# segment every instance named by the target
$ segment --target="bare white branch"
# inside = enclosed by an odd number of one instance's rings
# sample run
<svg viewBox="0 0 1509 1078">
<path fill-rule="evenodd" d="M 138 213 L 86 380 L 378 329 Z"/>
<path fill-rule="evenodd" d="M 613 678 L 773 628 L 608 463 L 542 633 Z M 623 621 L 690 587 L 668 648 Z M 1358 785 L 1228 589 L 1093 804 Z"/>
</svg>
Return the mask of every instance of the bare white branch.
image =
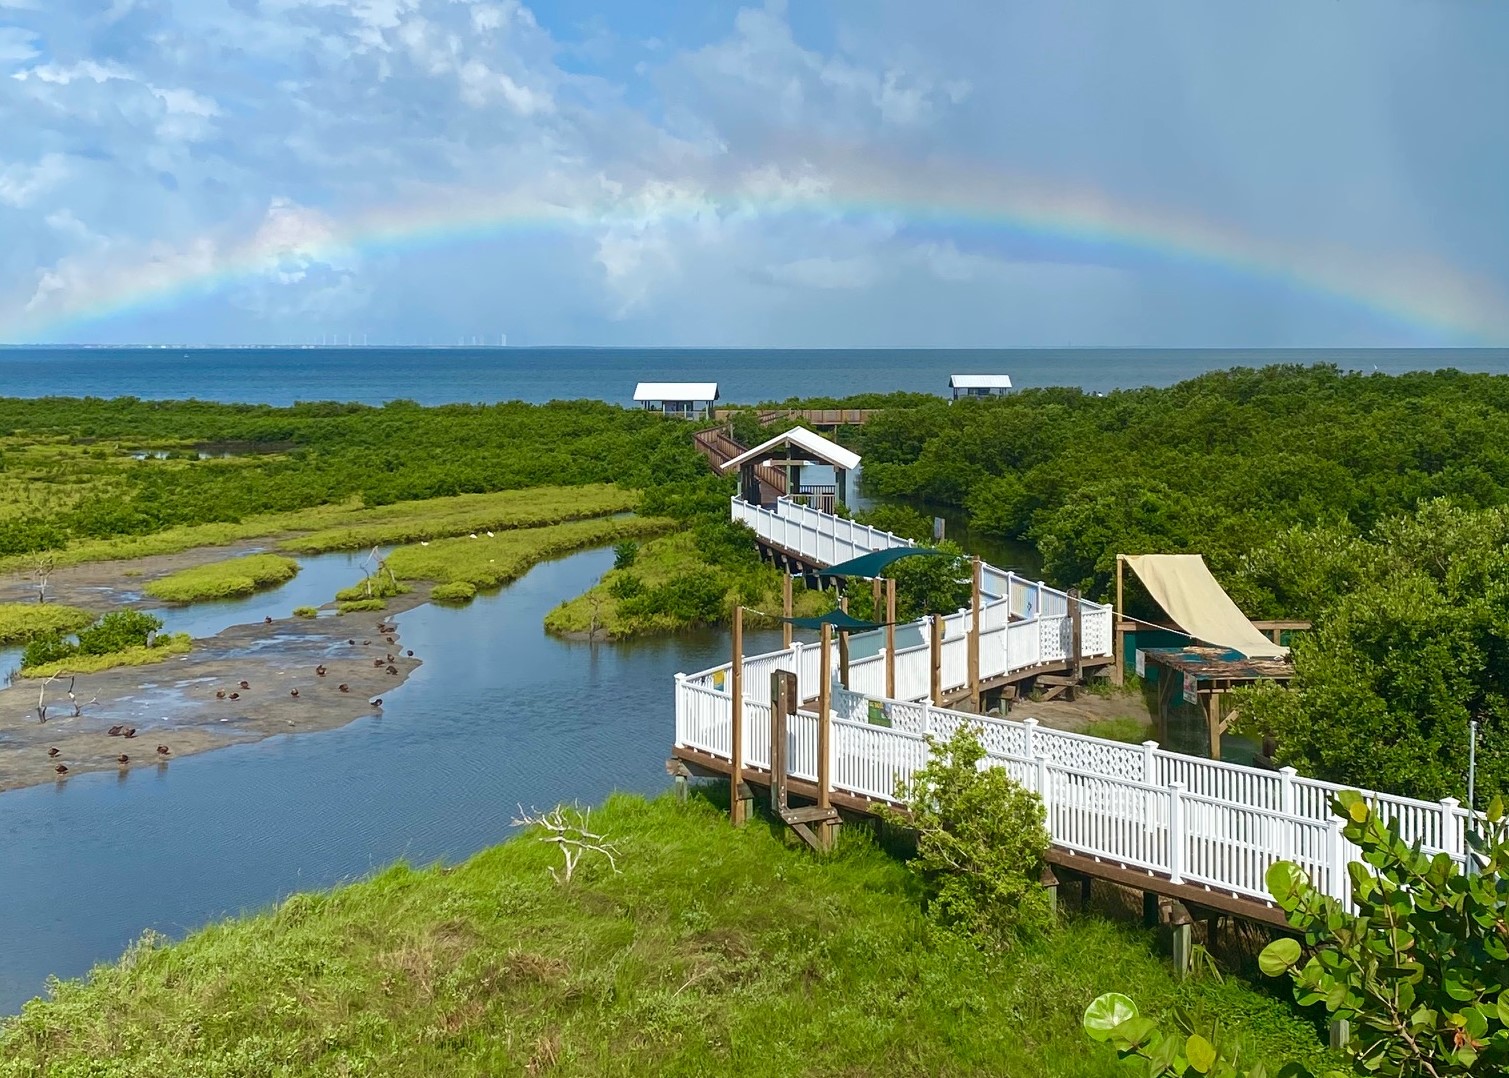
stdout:
<svg viewBox="0 0 1509 1078">
<path fill-rule="evenodd" d="M 519 815 L 512 820 L 514 826 L 527 826 L 536 828 L 546 833 L 537 836 L 537 841 L 556 845 L 562 854 L 564 863 L 561 869 L 549 868 L 552 877 L 560 884 L 569 884 L 582 856 L 589 852 L 594 852 L 606 858 L 613 872 L 619 874 L 616 857 L 621 854 L 614 844 L 603 835 L 592 831 L 590 822 L 591 808 L 580 809 L 575 806 L 558 806 L 547 813 L 527 812 L 519 805 Z"/>
</svg>

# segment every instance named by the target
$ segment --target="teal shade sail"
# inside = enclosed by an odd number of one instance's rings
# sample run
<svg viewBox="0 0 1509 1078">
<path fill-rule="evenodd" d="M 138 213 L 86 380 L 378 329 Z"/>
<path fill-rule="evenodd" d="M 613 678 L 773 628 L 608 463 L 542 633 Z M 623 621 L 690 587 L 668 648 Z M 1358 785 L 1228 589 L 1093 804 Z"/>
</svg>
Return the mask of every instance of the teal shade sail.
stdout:
<svg viewBox="0 0 1509 1078">
<path fill-rule="evenodd" d="M 778 619 L 800 628 L 816 630 L 826 623 L 841 632 L 862 632 L 885 627 L 881 624 L 860 620 L 841 610 L 836 609 L 817 617 L 794 617 Z"/>
<path fill-rule="evenodd" d="M 817 570 L 817 575 L 827 577 L 864 577 L 871 578 L 882 575 L 885 569 L 899 559 L 915 556 L 956 556 L 936 549 L 919 547 L 894 547 L 868 553 L 840 564 Z"/>
</svg>

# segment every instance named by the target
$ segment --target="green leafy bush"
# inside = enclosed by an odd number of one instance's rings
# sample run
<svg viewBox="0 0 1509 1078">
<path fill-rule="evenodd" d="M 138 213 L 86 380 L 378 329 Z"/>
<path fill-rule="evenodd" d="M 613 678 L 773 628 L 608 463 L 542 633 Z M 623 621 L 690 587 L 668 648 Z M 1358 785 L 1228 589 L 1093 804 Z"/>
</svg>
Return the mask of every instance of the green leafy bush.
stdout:
<svg viewBox="0 0 1509 1078">
<path fill-rule="evenodd" d="M 1302 868 L 1291 862 L 1275 862 L 1266 874 L 1269 891 L 1303 941 L 1286 936 L 1269 943 L 1258 959 L 1265 974 L 1290 978 L 1298 1005 L 1321 1007 L 1350 1031 L 1343 1047 L 1354 1074 L 1399 1078 L 1499 1075 L 1509 1072 L 1509 928 L 1506 924 L 1506 896 L 1509 892 L 1509 821 L 1499 798 L 1489 806 L 1481 833 L 1467 835 L 1474 871 L 1465 873 L 1446 853 L 1429 854 L 1401 839 L 1398 818 L 1385 822 L 1359 792 L 1345 791 L 1333 803 L 1333 811 L 1344 821 L 1343 836 L 1357 848 L 1361 859 L 1348 864 L 1349 894 L 1355 913 L 1336 898 L 1317 889 Z M 1234 1048 L 1217 1037 L 1166 1035 L 1126 997 L 1110 992 L 1093 1002 L 1082 1020 L 1087 1033 L 1145 1061 L 1148 1076 L 1237 1075 L 1259 1078 L 1267 1073 L 1259 1062 L 1242 1071 L 1233 1064 Z M 1283 1078 L 1306 1078 L 1311 1071 L 1292 1063 L 1276 1072 Z"/>
<path fill-rule="evenodd" d="M 77 635 L 79 652 L 86 655 L 103 655 L 145 645 L 149 634 L 162 630 L 163 620 L 154 616 L 137 610 L 121 610 L 108 613 L 93 625 L 79 631 Z"/>
<path fill-rule="evenodd" d="M 33 637 L 24 648 L 20 659 L 22 669 L 35 667 L 65 659 L 79 652 L 76 645 L 60 634 L 51 633 Z"/>
<path fill-rule="evenodd" d="M 614 570 L 622 570 L 631 567 L 637 558 L 639 551 L 639 543 L 634 540 L 627 540 L 614 545 Z"/>
<path fill-rule="evenodd" d="M 631 599 L 643 593 L 645 589 L 643 579 L 636 574 L 620 571 L 612 579 L 609 583 L 607 589 L 609 593 L 613 598 L 621 600 Z"/>
<path fill-rule="evenodd" d="M 897 792 L 904 797 L 909 814 L 890 818 L 916 831 L 918 852 L 907 864 L 923 885 L 929 919 L 937 926 L 995 946 L 1007 946 L 1018 935 L 1045 931 L 1053 921 L 1052 907 L 1039 879 L 1050 840 L 1044 826 L 1044 809 L 1038 797 L 1011 779 L 1003 768 L 978 766 L 987 756 L 975 730 L 963 725 L 945 742 L 929 736 L 930 761 L 913 775 L 910 786 Z"/>
<path fill-rule="evenodd" d="M 311 606 L 300 606 L 293 609 L 293 615 L 297 617 L 309 619 L 317 618 L 319 613 L 318 608 Z"/>
<path fill-rule="evenodd" d="M 1139 744 L 1152 738 L 1152 732 L 1149 722 L 1128 716 L 1115 718 L 1093 723 L 1085 732 L 1096 737 L 1134 744 Z"/>
</svg>

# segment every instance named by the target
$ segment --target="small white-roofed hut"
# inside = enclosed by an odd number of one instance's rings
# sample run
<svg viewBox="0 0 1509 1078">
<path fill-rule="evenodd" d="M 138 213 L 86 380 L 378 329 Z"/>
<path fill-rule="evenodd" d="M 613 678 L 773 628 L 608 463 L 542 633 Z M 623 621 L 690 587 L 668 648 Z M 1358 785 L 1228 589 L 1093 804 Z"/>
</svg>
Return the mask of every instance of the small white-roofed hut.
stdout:
<svg viewBox="0 0 1509 1078">
<path fill-rule="evenodd" d="M 740 497 L 753 504 L 762 504 L 768 491 L 784 489 L 788 498 L 824 512 L 833 512 L 835 504 L 847 502 L 849 473 L 858 471 L 862 458 L 841 445 L 803 427 L 795 427 L 723 463 L 720 469 L 726 473 L 737 470 L 740 477 Z M 832 484 L 808 481 L 809 469 L 831 469 L 833 480 Z"/>
<path fill-rule="evenodd" d="M 965 398 L 993 397 L 1006 395 L 1013 388 L 1010 376 L 1003 374 L 953 374 L 950 378 L 950 385 L 953 401 Z"/>
<path fill-rule="evenodd" d="M 633 400 L 646 410 L 684 418 L 707 419 L 712 404 L 718 400 L 718 387 L 716 382 L 642 382 L 637 384 Z"/>
</svg>

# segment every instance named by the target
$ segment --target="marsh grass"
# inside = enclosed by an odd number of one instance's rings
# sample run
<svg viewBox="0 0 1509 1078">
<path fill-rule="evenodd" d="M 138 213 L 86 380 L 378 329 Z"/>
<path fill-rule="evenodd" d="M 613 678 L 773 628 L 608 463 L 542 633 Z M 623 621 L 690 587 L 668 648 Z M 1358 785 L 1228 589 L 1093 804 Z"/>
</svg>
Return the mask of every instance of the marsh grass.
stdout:
<svg viewBox="0 0 1509 1078">
<path fill-rule="evenodd" d="M 146 595 L 165 601 L 190 602 L 230 598 L 252 594 L 259 590 L 278 586 L 293 578 L 299 571 L 299 563 L 292 558 L 274 554 L 256 554 L 187 568 L 150 582 L 142 589 Z"/>
<path fill-rule="evenodd" d="M 496 588 L 513 581 L 537 563 L 545 559 L 630 538 L 639 538 L 660 534 L 676 526 L 674 522 L 663 518 L 616 517 L 571 522 L 542 527 L 500 532 L 491 537 L 445 539 L 422 546 L 404 546 L 390 553 L 385 565 L 401 580 L 425 580 L 439 585 L 466 584 L 477 590 Z M 462 588 L 447 588 L 446 599 L 452 602 L 464 601 Z"/>
<path fill-rule="evenodd" d="M 92 623 L 98 615 L 76 607 L 49 603 L 0 603 L 0 645 L 24 643 L 37 636 L 49 634 L 69 634 Z"/>
<path fill-rule="evenodd" d="M 58 567 L 101 561 L 171 554 L 202 547 L 221 546 L 293 532 L 308 532 L 285 539 L 278 545 L 287 552 L 308 554 L 480 532 L 534 526 L 593 517 L 630 509 L 637 503 L 638 493 L 604 483 L 577 487 L 548 486 L 402 502 L 367 508 L 355 500 L 292 511 L 249 516 L 239 521 L 172 527 L 148 534 L 76 541 L 48 553 Z M 36 554 L 0 556 L 0 573 L 27 571 L 36 562 Z M 41 504 L 34 499 L 19 504 L 35 507 Z"/>
<path fill-rule="evenodd" d="M 44 679 L 55 674 L 89 674 L 122 667 L 138 667 L 162 662 L 173 656 L 185 654 L 191 650 L 192 638 L 187 634 L 167 634 L 158 637 L 153 647 L 137 646 L 97 655 L 78 654 L 59 661 L 21 667 L 20 676 L 30 679 Z"/>
<path fill-rule="evenodd" d="M 837 852 L 820 860 L 759 818 L 739 831 L 708 800 L 641 799 L 620 794 L 592 813 L 592 825 L 617 844 L 619 873 L 589 854 L 566 887 L 548 874 L 560 854 L 526 835 L 483 852 L 459 866 L 418 870 L 402 864 L 332 892 L 296 895 L 272 911 L 210 926 L 173 945 L 150 936 L 86 980 L 58 983 L 0 1030 L 0 1075 L 239 1078 L 244 1075 L 585 1076 L 998 1075 L 1026 1078 L 1110 1078 L 1126 1074 L 1109 1049 L 1084 1037 L 1078 1021 L 1085 1004 L 1102 990 L 1128 991 L 1154 1016 L 1179 1003 L 1221 1016 L 1272 1062 L 1319 1055 L 1316 1035 L 1278 1002 L 1232 980 L 1179 984 L 1146 933 L 1097 918 L 1076 919 L 1033 943 L 993 956 L 929 930 L 908 872 L 857 828 L 845 828 Z"/>
</svg>

